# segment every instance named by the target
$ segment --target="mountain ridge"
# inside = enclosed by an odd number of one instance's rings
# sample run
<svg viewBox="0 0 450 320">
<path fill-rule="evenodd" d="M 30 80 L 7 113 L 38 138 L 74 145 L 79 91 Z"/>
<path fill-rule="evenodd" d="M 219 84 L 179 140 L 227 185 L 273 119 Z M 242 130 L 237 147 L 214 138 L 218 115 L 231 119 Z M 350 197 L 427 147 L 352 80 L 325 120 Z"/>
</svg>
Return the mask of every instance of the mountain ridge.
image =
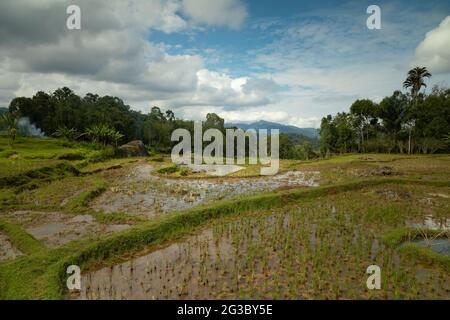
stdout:
<svg viewBox="0 0 450 320">
<path fill-rule="evenodd" d="M 298 134 L 303 135 L 310 138 L 318 138 L 319 134 L 318 129 L 314 128 L 300 128 L 292 125 L 288 125 L 262 120 L 251 122 L 226 122 L 225 125 L 226 128 L 235 127 L 245 130 L 252 129 L 258 130 L 261 129 L 279 129 L 280 133 L 293 134 Z"/>
</svg>

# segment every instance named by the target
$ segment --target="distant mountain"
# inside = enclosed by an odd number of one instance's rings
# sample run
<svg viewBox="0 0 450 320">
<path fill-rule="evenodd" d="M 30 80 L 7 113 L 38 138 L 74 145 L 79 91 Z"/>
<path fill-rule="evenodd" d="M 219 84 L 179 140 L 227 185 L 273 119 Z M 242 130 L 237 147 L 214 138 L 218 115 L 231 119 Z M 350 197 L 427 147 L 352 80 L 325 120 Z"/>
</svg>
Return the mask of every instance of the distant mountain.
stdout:
<svg viewBox="0 0 450 320">
<path fill-rule="evenodd" d="M 7 112 L 10 110 L 8 108 L 0 107 L 0 114 L 2 114 Z"/>
<path fill-rule="evenodd" d="M 300 128 L 295 126 L 289 125 L 283 125 L 283 124 L 260 120 L 260 121 L 248 123 L 244 122 L 240 123 L 225 123 L 225 127 L 229 128 L 232 127 L 236 127 L 244 130 L 253 129 L 257 130 L 262 129 L 279 129 L 280 133 L 293 134 L 300 134 L 313 139 L 318 138 L 319 134 L 318 129 L 314 128 Z"/>
</svg>

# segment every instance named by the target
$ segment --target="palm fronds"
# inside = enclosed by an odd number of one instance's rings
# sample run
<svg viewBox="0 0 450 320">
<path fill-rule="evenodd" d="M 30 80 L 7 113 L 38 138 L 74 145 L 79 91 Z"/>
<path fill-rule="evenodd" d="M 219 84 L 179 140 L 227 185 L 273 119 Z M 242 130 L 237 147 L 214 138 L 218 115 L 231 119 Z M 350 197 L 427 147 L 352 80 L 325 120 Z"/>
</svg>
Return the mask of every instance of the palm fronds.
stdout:
<svg viewBox="0 0 450 320">
<path fill-rule="evenodd" d="M 415 67 L 408 72 L 408 75 L 406 79 L 403 84 L 403 87 L 407 89 L 411 87 L 411 94 L 413 98 L 415 98 L 419 92 L 422 87 L 426 87 L 425 80 L 425 78 L 427 78 L 431 77 L 431 73 L 425 68 L 427 67 Z"/>
</svg>

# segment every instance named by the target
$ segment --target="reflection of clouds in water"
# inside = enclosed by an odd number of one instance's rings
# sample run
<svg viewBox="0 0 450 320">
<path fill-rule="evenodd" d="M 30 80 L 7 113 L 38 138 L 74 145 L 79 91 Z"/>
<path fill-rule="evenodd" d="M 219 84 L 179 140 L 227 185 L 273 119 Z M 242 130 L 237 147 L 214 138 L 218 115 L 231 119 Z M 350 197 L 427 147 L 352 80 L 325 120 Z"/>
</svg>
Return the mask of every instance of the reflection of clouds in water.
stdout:
<svg viewBox="0 0 450 320">
<path fill-rule="evenodd" d="M 422 246 L 427 247 L 434 251 L 435 252 L 443 255 L 450 256 L 450 240 L 448 239 L 431 239 L 433 240 L 427 239 L 429 240 L 422 240 L 413 242 Z"/>
<path fill-rule="evenodd" d="M 116 190 L 113 195 L 108 192 L 95 199 L 92 204 L 94 209 L 100 209 L 106 212 L 121 211 L 132 213 L 142 213 L 150 217 L 162 213 L 190 208 L 205 203 L 223 199 L 230 199 L 249 195 L 265 191 L 271 191 L 287 187 L 318 187 L 319 172 L 288 171 L 279 175 L 249 178 L 185 179 L 173 179 L 150 175 L 153 166 L 138 166 L 123 184 L 127 188 Z M 128 188 L 133 183 L 146 187 L 140 192 L 128 192 Z"/>
<path fill-rule="evenodd" d="M 410 223 L 410 226 L 413 227 L 418 228 L 435 230 L 450 231 L 450 218 L 436 218 L 430 215 L 426 217 L 422 223 Z"/>
<path fill-rule="evenodd" d="M 230 238 L 223 236 L 215 239 L 212 229 L 207 229 L 201 233 L 190 237 L 185 241 L 173 244 L 161 249 L 116 265 L 111 267 L 107 267 L 88 274 L 82 275 L 82 283 L 86 283 L 80 293 L 79 299 L 116 299 L 118 293 L 121 298 L 132 299 L 143 299 L 166 298 L 166 293 L 171 298 L 177 298 L 181 292 L 194 296 L 198 294 L 205 294 L 204 288 L 200 285 L 205 266 L 213 267 L 218 262 L 233 265 L 236 258 Z"/>
<path fill-rule="evenodd" d="M 214 176 L 223 176 L 240 171 L 241 170 L 246 168 L 241 166 L 235 165 L 208 165 L 204 164 L 200 165 L 193 164 L 189 164 L 186 166 L 194 172 L 204 172 L 207 174 Z"/>
</svg>

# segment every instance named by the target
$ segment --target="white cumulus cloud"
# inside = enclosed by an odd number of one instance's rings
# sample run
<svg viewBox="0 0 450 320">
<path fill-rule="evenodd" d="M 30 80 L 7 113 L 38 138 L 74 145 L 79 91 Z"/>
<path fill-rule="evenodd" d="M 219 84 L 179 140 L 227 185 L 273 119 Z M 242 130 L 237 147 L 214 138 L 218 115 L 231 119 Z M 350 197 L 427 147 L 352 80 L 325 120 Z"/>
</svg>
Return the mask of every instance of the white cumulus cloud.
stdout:
<svg viewBox="0 0 450 320">
<path fill-rule="evenodd" d="M 416 58 L 413 65 L 418 65 L 425 66 L 433 73 L 439 74 L 440 73 L 446 73 L 450 72 L 450 16 L 447 16 L 440 24 L 438 27 L 430 31 L 426 34 L 425 38 L 419 45 L 416 50 Z"/>
</svg>

